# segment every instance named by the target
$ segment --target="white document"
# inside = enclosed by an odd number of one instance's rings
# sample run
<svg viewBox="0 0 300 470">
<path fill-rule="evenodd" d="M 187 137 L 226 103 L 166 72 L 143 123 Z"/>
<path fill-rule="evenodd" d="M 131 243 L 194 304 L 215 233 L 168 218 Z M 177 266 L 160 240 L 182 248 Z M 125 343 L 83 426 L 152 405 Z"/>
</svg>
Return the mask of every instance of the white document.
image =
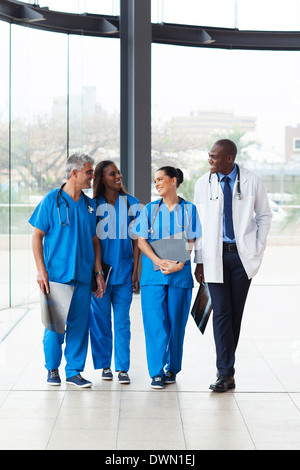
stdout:
<svg viewBox="0 0 300 470">
<path fill-rule="evenodd" d="M 50 290 L 50 294 L 42 294 L 42 291 L 40 294 L 41 309 L 42 321 L 45 327 L 50 330 L 59 333 L 64 333 L 67 318 L 71 302 L 74 289 L 74 286 L 69 285 L 50 281 L 49 284 Z"/>
</svg>

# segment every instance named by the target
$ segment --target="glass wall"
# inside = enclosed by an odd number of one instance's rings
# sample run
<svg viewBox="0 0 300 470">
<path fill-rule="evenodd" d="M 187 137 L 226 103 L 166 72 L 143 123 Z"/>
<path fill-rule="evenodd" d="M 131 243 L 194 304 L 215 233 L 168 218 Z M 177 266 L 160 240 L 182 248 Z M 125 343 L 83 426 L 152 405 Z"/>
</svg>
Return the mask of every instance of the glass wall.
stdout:
<svg viewBox="0 0 300 470">
<path fill-rule="evenodd" d="M 0 143 L 1 172 L 0 203 L 1 220 L 0 225 L 0 248 L 1 252 L 0 275 L 1 294 L 0 299 L 0 308 L 38 301 L 39 295 L 36 280 L 36 271 L 31 248 L 32 229 L 28 222 L 29 217 L 40 200 L 50 189 L 60 186 L 65 179 L 65 163 L 67 156 L 76 151 L 83 151 L 92 155 L 96 161 L 109 157 L 119 161 L 119 94 L 120 84 L 119 61 L 119 41 L 100 38 L 92 38 L 52 33 L 14 25 L 0 21 L 0 37 L 1 41 L 0 58 L 1 62 L 0 77 Z"/>
<path fill-rule="evenodd" d="M 66 111 L 59 121 L 52 111 L 53 101 L 57 95 L 67 95 L 67 37 L 59 34 L 54 35 L 29 28 L 11 25 L 11 149 L 9 157 L 11 166 L 11 266 L 11 304 L 16 305 L 30 300 L 35 272 L 32 265 L 31 242 L 31 229 L 28 223 L 28 219 L 36 204 L 47 191 L 58 184 L 66 156 L 66 141 L 67 130 Z"/>
<path fill-rule="evenodd" d="M 279 0 L 210 0 L 185 0 L 183 9 L 182 4 L 182 0 L 152 0 L 152 22 L 161 22 L 217 27 L 230 28 L 237 28 L 241 30 L 284 31 L 299 31 L 300 9 L 300 4 L 299 0 L 289 0 L 285 1 Z"/>
<path fill-rule="evenodd" d="M 32 0 L 27 3 L 34 5 L 39 4 L 40 7 L 49 7 L 50 10 L 70 13 L 77 14 L 88 12 L 94 14 L 111 15 L 115 16 L 119 15 L 119 0 L 56 0 Z"/>
<path fill-rule="evenodd" d="M 107 158 L 112 159 L 119 164 L 120 157 L 120 63 L 119 40 L 106 38 L 84 37 L 72 35 L 69 39 L 69 127 L 70 139 L 69 152 L 72 153 L 80 148 L 92 155 L 96 162 Z"/>
<path fill-rule="evenodd" d="M 1 170 L 0 177 L 0 293 L 0 308 L 9 304 L 10 290 L 10 252 L 9 248 L 10 244 L 9 228 L 10 214 L 8 209 L 10 196 L 10 179 L 9 174 L 10 172 L 8 154 L 9 154 L 9 109 L 10 105 L 9 96 L 9 60 L 10 28 L 8 24 L 0 22 L 0 61 L 1 65 L 0 72 L 0 166 Z"/>
<path fill-rule="evenodd" d="M 153 70 L 152 77 L 152 157 L 153 171 L 164 164 L 171 164 L 182 168 L 185 175 L 185 181 L 181 188 L 183 197 L 193 201 L 194 184 L 198 177 L 208 171 L 208 150 L 217 139 L 227 137 L 235 141 L 239 149 L 237 161 L 262 176 L 266 185 L 273 214 L 269 245 L 280 247 L 286 247 L 290 254 L 290 264 L 284 275 L 285 279 L 280 279 L 275 273 L 281 269 L 274 265 L 271 282 L 283 282 L 300 283 L 292 275 L 294 268 L 299 265 L 300 257 L 300 76 L 300 52 L 244 51 L 193 48 L 153 44 L 152 49 Z M 275 251 L 279 264 L 286 260 L 286 251 Z M 153 187 L 153 197 L 158 197 Z"/>
</svg>

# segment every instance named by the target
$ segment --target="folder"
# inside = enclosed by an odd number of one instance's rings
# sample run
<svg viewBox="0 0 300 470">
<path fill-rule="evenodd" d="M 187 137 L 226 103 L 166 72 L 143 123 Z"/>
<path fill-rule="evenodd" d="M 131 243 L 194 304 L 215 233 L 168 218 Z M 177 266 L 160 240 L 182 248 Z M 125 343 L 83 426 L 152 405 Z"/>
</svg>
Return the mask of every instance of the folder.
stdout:
<svg viewBox="0 0 300 470">
<path fill-rule="evenodd" d="M 104 280 L 107 286 L 111 272 L 112 268 L 109 264 L 108 264 L 102 261 L 101 263 L 103 272 Z M 92 286 L 92 290 L 94 293 L 97 289 L 97 287 L 96 276 L 94 272 L 93 271 Z"/>
<path fill-rule="evenodd" d="M 50 294 L 44 294 L 40 293 L 41 313 L 42 318 L 42 322 L 47 329 L 59 333 L 65 333 L 65 328 L 66 322 L 74 290 L 74 286 L 69 285 L 55 282 L 49 281 Z"/>
<path fill-rule="evenodd" d="M 178 237 L 178 234 L 172 236 L 150 242 L 150 245 L 157 256 L 162 259 L 166 259 L 174 261 L 184 262 L 190 259 L 190 254 L 188 241 L 185 237 L 175 238 Z M 160 269 L 159 266 L 154 263 L 153 264 L 154 271 L 158 271 Z"/>
<path fill-rule="evenodd" d="M 104 273 L 104 279 L 106 284 L 107 284 L 109 279 L 112 268 L 111 266 L 104 262 L 100 263 L 102 264 L 102 268 Z"/>
<path fill-rule="evenodd" d="M 194 319 L 197 326 L 203 335 L 212 310 L 212 306 L 211 299 L 209 291 L 207 284 L 202 282 L 199 287 L 196 298 L 193 305 L 191 310 L 191 314 Z"/>
</svg>

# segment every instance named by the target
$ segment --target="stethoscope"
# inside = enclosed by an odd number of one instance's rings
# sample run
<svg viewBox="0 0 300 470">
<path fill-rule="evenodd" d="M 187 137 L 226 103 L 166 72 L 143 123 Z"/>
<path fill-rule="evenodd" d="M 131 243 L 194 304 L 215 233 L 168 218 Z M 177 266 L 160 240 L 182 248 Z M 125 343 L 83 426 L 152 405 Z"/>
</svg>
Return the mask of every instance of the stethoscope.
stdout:
<svg viewBox="0 0 300 470">
<path fill-rule="evenodd" d="M 183 200 L 184 203 L 185 211 L 187 219 L 188 221 L 188 215 L 187 211 L 186 204 L 185 200 L 183 198 L 179 197 L 179 200 L 177 204 L 175 209 L 176 221 L 178 227 L 180 228 L 184 228 L 184 223 L 183 225 L 179 225 L 178 212 L 178 208 Z M 154 216 L 153 215 L 151 226 L 148 232 L 151 236 L 152 237 L 154 233 L 154 229 L 153 228 L 155 220 L 159 211 L 161 205 L 163 201 L 163 197 L 159 202 L 156 209 Z"/>
<path fill-rule="evenodd" d="M 61 225 L 65 226 L 69 224 L 69 206 L 68 202 L 64 196 L 62 194 L 62 190 L 66 183 L 64 183 L 60 188 L 58 192 L 56 197 L 56 201 L 58 212 L 59 220 Z M 59 197 L 60 197 L 64 200 L 66 204 L 67 214 L 67 223 L 62 223 L 61 218 L 59 201 Z M 87 196 L 82 192 L 81 193 L 83 196 L 87 205 L 88 212 L 91 214 L 94 210 L 94 209 L 89 203 Z"/>
<path fill-rule="evenodd" d="M 217 195 L 214 197 L 213 198 L 212 191 L 212 173 L 210 173 L 209 176 L 210 197 L 210 200 L 218 200 L 219 196 L 219 188 L 220 178 L 218 172 L 217 175 L 216 173 L 218 182 L 217 191 Z M 237 188 L 236 199 L 240 200 L 242 199 L 242 195 L 240 185 L 240 170 L 238 165 L 236 163 L 237 174 L 237 178 L 236 176 L 237 182 Z"/>
</svg>

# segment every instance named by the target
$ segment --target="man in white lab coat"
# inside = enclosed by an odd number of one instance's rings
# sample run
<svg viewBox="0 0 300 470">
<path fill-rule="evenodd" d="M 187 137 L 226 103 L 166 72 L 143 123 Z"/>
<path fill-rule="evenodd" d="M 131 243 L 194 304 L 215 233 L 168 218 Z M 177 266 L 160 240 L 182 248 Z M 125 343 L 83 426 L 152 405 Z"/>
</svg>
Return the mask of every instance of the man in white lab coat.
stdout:
<svg viewBox="0 0 300 470">
<path fill-rule="evenodd" d="M 258 271 L 261 264 L 272 217 L 265 187 L 261 178 L 245 168 L 238 166 L 235 162 L 237 151 L 236 145 L 228 139 L 223 139 L 216 142 L 212 147 L 209 153 L 210 172 L 201 177 L 195 185 L 195 203 L 199 212 L 202 228 L 202 237 L 197 248 L 195 256 L 196 268 L 195 275 L 198 282 L 205 281 L 208 285 L 212 300 L 213 314 L 213 325 L 216 350 L 217 380 L 214 384 L 210 385 L 210 389 L 217 392 L 223 392 L 235 387 L 234 373 L 235 353 L 238 342 L 243 312 L 251 280 Z"/>
</svg>

